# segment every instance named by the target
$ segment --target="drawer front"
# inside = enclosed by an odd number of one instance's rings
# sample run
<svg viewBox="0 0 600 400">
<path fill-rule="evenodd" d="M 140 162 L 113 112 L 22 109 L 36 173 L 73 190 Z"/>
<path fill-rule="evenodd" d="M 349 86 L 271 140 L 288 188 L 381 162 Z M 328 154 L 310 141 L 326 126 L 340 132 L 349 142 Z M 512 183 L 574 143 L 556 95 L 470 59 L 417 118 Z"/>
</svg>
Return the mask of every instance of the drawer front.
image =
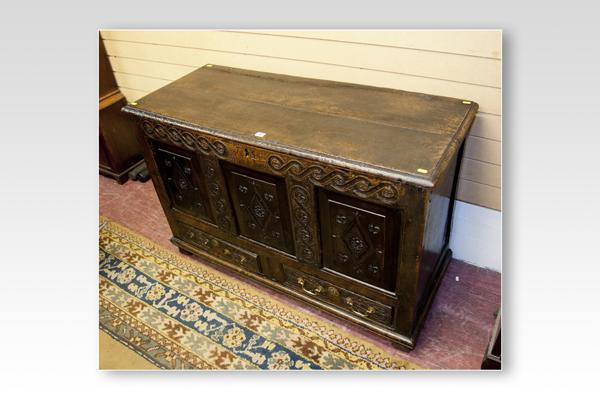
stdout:
<svg viewBox="0 0 600 400">
<path fill-rule="evenodd" d="M 239 266 L 257 273 L 262 273 L 260 264 L 260 260 L 258 255 L 236 246 L 228 242 L 180 222 L 178 222 L 182 237 L 181 239 L 192 243 L 201 249 L 219 258 Z"/>
<path fill-rule="evenodd" d="M 212 211 L 209 205 L 201 170 L 196 164 L 194 153 L 175 148 L 162 144 L 155 143 L 154 146 L 155 160 L 161 174 L 162 180 L 167 191 L 173 208 L 190 215 L 207 221 L 214 222 Z"/>
<path fill-rule="evenodd" d="M 285 181 L 279 178 L 249 170 L 232 165 L 227 165 L 224 169 L 227 183 L 238 225 L 240 235 L 289 254 L 294 254 L 294 244 L 289 215 Z"/>
<path fill-rule="evenodd" d="M 322 301 L 336 306 L 361 317 L 368 321 L 375 322 L 389 328 L 392 324 L 392 307 L 385 305 L 353 292 L 315 277 L 298 271 L 289 267 L 283 266 L 286 284 L 301 293 L 308 294 Z"/>
<path fill-rule="evenodd" d="M 320 190 L 319 195 L 319 202 L 322 232 L 323 258 L 324 267 L 334 271 L 392 292 L 395 291 L 396 284 L 398 247 L 401 240 L 401 212 L 397 210 L 351 198 L 336 193 Z"/>
</svg>

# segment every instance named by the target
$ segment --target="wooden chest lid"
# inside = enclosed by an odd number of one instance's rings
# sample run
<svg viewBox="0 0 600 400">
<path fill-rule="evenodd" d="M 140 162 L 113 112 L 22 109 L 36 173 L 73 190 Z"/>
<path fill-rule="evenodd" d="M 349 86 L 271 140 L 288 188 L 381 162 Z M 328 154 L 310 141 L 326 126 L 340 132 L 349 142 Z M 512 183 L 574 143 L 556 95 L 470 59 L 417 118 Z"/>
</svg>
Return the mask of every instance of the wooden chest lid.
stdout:
<svg viewBox="0 0 600 400">
<path fill-rule="evenodd" d="M 140 99 L 136 105 L 125 106 L 124 111 L 136 115 L 183 122 L 211 132 L 218 136 L 226 136 L 273 148 L 281 148 L 293 154 L 428 186 L 433 186 L 462 141 L 475 117 L 478 105 L 471 101 L 397 90 L 253 71 L 213 65 L 203 67 Z M 266 135 L 257 136 L 258 131 Z"/>
</svg>

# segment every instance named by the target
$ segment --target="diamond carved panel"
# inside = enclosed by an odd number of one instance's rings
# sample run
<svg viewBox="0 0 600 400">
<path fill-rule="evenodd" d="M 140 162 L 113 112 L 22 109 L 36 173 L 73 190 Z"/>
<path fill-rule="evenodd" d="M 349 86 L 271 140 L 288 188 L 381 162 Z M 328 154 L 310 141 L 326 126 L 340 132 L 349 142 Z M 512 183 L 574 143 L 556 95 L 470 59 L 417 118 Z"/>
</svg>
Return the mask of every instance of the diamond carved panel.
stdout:
<svg viewBox="0 0 600 400">
<path fill-rule="evenodd" d="M 178 154 L 170 150 L 172 148 L 159 148 L 155 150 L 157 156 L 156 161 L 166 187 L 169 192 L 169 196 L 174 208 L 189 215 L 206 220 L 212 221 L 212 211 L 208 210 L 206 202 L 201 190 L 203 183 L 202 175 L 195 172 L 196 171 L 195 164 L 190 155 L 184 154 Z"/>
<path fill-rule="evenodd" d="M 357 217 L 342 236 L 342 239 L 356 265 L 360 265 L 365 259 L 373 253 L 374 249 L 369 238 L 368 234 L 362 226 L 358 218 L 358 212 L 354 213 Z"/>
<path fill-rule="evenodd" d="M 265 203 L 261 198 L 260 194 L 255 190 L 251 198 L 249 205 L 246 206 L 246 208 L 252 216 L 263 232 L 266 230 L 273 214 Z"/>
<path fill-rule="evenodd" d="M 237 221 L 240 235 L 287 253 L 294 254 L 294 243 L 289 218 L 289 208 L 285 188 L 285 180 L 265 175 L 255 171 L 250 171 L 231 165 L 226 165 L 224 169 L 226 174 L 226 180 L 229 187 L 229 192 Z"/>
<path fill-rule="evenodd" d="M 173 177 L 168 179 L 173 180 L 173 185 L 177 191 L 181 195 L 189 210 L 193 210 L 193 191 L 198 189 L 193 187 L 189 180 L 184 174 L 179 164 L 175 162 Z"/>
<path fill-rule="evenodd" d="M 395 244 L 391 243 L 392 233 L 396 226 L 394 212 L 381 206 L 351 198 L 327 191 L 318 191 L 322 232 L 323 254 L 323 264 L 325 268 L 382 288 L 386 290 L 392 290 L 395 286 L 395 261 L 397 252 Z"/>
</svg>

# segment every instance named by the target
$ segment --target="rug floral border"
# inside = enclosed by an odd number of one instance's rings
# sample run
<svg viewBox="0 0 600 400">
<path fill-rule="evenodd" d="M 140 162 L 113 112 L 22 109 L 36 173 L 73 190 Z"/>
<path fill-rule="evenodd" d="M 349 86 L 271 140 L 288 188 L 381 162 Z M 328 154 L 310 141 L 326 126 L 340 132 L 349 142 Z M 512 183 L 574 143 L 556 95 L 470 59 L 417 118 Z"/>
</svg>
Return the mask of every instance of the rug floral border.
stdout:
<svg viewBox="0 0 600 400">
<path fill-rule="evenodd" d="M 323 321 L 314 318 L 296 309 L 291 309 L 284 304 L 230 277 L 223 275 L 212 269 L 178 255 L 115 223 L 104 217 L 100 217 L 99 226 L 111 239 L 133 251 L 142 251 L 140 255 L 172 273 L 194 282 L 261 317 L 269 320 L 284 329 L 302 336 L 333 354 L 337 358 L 348 361 L 340 367 L 354 366 L 359 369 L 368 370 L 386 369 L 391 370 L 419 370 L 423 368 L 406 360 L 388 353 L 376 346 L 351 335 Z M 112 321 L 112 324 L 100 324 L 101 328 L 114 338 L 159 367 L 167 369 L 224 369 L 223 365 L 212 363 L 179 345 L 168 337 L 161 333 L 144 326 L 136 326 L 135 319 L 127 310 L 100 296 L 100 319 Z M 227 364 L 227 369 L 256 369 L 251 363 L 237 360 L 235 365 Z"/>
</svg>

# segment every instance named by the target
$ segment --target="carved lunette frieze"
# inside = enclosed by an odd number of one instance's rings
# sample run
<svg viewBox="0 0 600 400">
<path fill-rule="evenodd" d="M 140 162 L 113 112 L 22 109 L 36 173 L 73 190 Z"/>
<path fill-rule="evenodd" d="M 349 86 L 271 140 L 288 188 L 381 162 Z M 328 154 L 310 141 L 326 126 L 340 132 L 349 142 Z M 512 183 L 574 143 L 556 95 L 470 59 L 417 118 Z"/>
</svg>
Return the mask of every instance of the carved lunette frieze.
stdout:
<svg viewBox="0 0 600 400">
<path fill-rule="evenodd" d="M 268 157 L 267 164 L 270 170 L 275 173 L 292 177 L 301 180 L 307 180 L 316 185 L 330 188 L 340 192 L 352 193 L 363 198 L 371 198 L 387 204 L 395 203 L 399 199 L 400 195 L 398 188 L 390 182 L 376 180 L 324 165 L 312 164 L 306 166 L 299 160 L 290 157 L 286 162 L 282 157 L 273 154 Z"/>
<path fill-rule="evenodd" d="M 182 148 L 201 151 L 204 155 L 212 155 L 219 158 L 256 168 L 278 175 L 312 183 L 314 185 L 329 188 L 333 190 L 388 205 L 396 203 L 401 197 L 403 188 L 398 186 L 391 182 L 379 179 L 373 176 L 359 175 L 347 170 L 335 167 L 325 163 L 305 160 L 291 156 L 283 157 L 269 150 L 219 139 L 193 131 L 188 131 L 162 121 L 160 123 L 149 119 L 143 119 L 141 123 L 142 129 L 147 136 Z"/>
<path fill-rule="evenodd" d="M 205 154 L 213 154 L 222 158 L 227 156 L 227 148 L 223 142 L 197 133 L 192 133 L 167 124 L 161 124 L 151 120 L 145 119 L 141 121 L 141 128 L 148 137 L 154 138 L 166 143 L 192 150 L 198 150 Z"/>
</svg>

